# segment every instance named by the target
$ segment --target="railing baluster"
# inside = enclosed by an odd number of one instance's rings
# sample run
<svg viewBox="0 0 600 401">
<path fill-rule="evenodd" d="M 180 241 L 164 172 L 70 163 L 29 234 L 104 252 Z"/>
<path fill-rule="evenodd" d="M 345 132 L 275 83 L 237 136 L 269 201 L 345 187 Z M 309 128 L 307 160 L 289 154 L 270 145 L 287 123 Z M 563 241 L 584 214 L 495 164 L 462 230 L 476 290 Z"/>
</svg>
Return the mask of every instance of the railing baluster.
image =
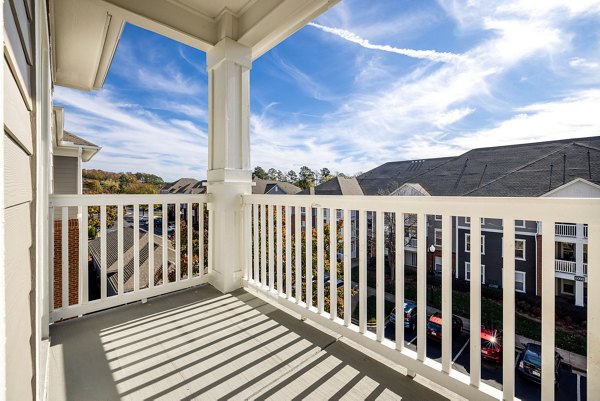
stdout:
<svg viewBox="0 0 600 401">
<path fill-rule="evenodd" d="M 199 276 L 204 276 L 205 272 L 205 220 L 204 216 L 205 212 L 205 207 L 203 202 L 198 203 L 198 211 L 199 241 Z"/>
<path fill-rule="evenodd" d="M 276 234 L 277 250 L 276 252 L 277 256 L 277 260 L 276 264 L 277 268 L 277 291 L 279 295 L 282 295 L 283 291 L 282 285 L 283 281 L 283 270 L 282 265 L 283 261 L 282 248 L 283 250 L 282 241 L 282 206 L 275 206 L 276 214 Z"/>
<path fill-rule="evenodd" d="M 502 304 L 503 310 L 503 349 L 502 351 L 504 355 L 515 355 L 515 248 L 515 223 L 513 219 L 503 219 L 503 254 L 502 286 L 503 296 Z M 503 400 L 510 400 L 514 399 L 515 391 L 515 372 L 514 359 L 505 357 L 503 360 Z"/>
<path fill-rule="evenodd" d="M 139 212 L 140 204 L 134 204 L 133 209 L 134 229 L 133 236 L 134 252 L 133 256 L 134 262 L 134 291 L 139 291 L 140 287 L 140 279 L 139 268 L 140 262 L 139 235 L 140 231 L 139 226 Z"/>
<path fill-rule="evenodd" d="M 329 208 L 330 220 L 330 294 L 330 317 L 333 321 L 337 316 L 337 280 L 338 282 L 337 273 L 337 208 Z"/>
<path fill-rule="evenodd" d="M 358 210 L 359 218 L 359 332 L 364 334 L 366 330 L 367 314 L 367 279 L 366 258 L 367 248 L 366 250 L 367 240 L 366 236 L 367 234 L 366 226 L 367 222 L 367 212 L 363 210 Z"/>
<path fill-rule="evenodd" d="M 302 257 L 301 252 L 302 252 L 301 243 L 302 245 L 301 232 L 301 207 L 296 206 L 294 207 L 295 215 L 295 238 L 294 242 L 295 248 L 295 291 L 296 303 L 299 303 L 302 299 L 301 271 L 302 267 L 301 261 Z"/>
<path fill-rule="evenodd" d="M 175 264 L 176 268 L 175 281 L 178 282 L 181 277 L 181 236 L 180 229 L 181 209 L 181 205 L 178 201 L 174 206 L 175 206 L 174 216 L 175 220 L 175 259 L 176 257 Z"/>
<path fill-rule="evenodd" d="M 266 280 L 267 272 L 267 260 L 266 229 L 266 217 L 267 219 L 266 204 L 260 205 L 261 209 L 260 229 L 261 243 L 261 271 L 260 282 L 265 288 L 267 285 L 267 278 Z"/>
<path fill-rule="evenodd" d="M 88 222 L 89 221 L 88 214 L 88 207 L 83 205 L 81 215 L 80 244 L 81 276 L 80 286 L 81 303 L 86 305 L 89 301 L 88 286 L 89 277 L 88 270 Z"/>
<path fill-rule="evenodd" d="M 187 204 L 186 202 L 187 220 L 186 224 L 187 230 L 187 279 L 190 279 L 192 276 L 193 256 L 192 247 L 193 234 L 192 229 L 192 209 L 193 203 L 189 202 Z"/>
<path fill-rule="evenodd" d="M 269 279 L 268 283 L 270 292 L 275 290 L 275 273 L 274 266 L 275 262 L 274 253 L 274 240 L 275 242 L 274 233 L 274 205 L 268 205 L 267 210 L 268 218 L 267 216 L 268 228 L 268 269 Z"/>
<path fill-rule="evenodd" d="M 100 208 L 100 214 L 101 248 L 101 272 L 100 276 L 101 292 L 101 299 L 105 300 L 107 296 L 107 237 L 106 233 L 107 229 L 106 218 L 107 217 L 106 206 L 102 205 Z"/>
<path fill-rule="evenodd" d="M 588 238 L 588 244 L 596 244 L 593 246 L 588 246 L 588 265 L 593 266 L 588 271 L 588 297 L 587 301 L 588 305 L 600 305 L 600 224 L 596 218 L 594 224 L 590 221 L 587 227 L 586 235 Z M 587 378 L 596 378 L 600 377 L 600 350 L 600 308 L 592 307 L 587 307 Z M 587 382 L 587 399 L 592 401 L 600 392 L 600 380 L 591 380 Z"/>
<path fill-rule="evenodd" d="M 344 208 L 343 215 L 343 255 L 344 259 L 343 264 L 344 270 L 344 274 L 343 278 L 344 282 L 343 312 L 344 316 L 344 324 L 347 328 L 351 322 L 351 215 L 350 210 Z"/>
<path fill-rule="evenodd" d="M 246 204 L 244 207 L 244 249 L 244 280 L 249 281 L 252 277 L 252 214 L 252 205 Z"/>
<path fill-rule="evenodd" d="M 62 248 L 61 252 L 62 260 L 62 268 L 61 272 L 62 276 L 62 307 L 64 308 L 69 305 L 69 244 L 68 225 L 69 215 L 68 217 L 69 207 L 61 207 L 61 244 Z"/>
<path fill-rule="evenodd" d="M 417 359 L 424 362 L 426 354 L 426 314 L 427 310 L 426 287 L 426 266 L 427 248 L 426 221 L 427 215 L 418 213 L 417 218 Z"/>
<path fill-rule="evenodd" d="M 168 272 L 168 256 L 169 252 L 168 243 L 168 204 L 163 202 L 162 207 L 162 268 L 162 281 L 163 285 L 169 283 Z"/>
<path fill-rule="evenodd" d="M 253 238 L 254 252 L 253 254 L 254 258 L 253 263 L 254 261 L 254 270 L 253 279 L 255 284 L 260 284 L 259 277 L 259 261 L 260 263 L 259 251 L 259 205 L 253 203 L 252 207 L 253 217 Z"/>
<path fill-rule="evenodd" d="M 148 241 L 147 245 L 148 251 L 148 284 L 149 288 L 153 288 L 155 284 L 155 280 L 154 241 L 154 204 L 152 203 L 147 204 L 148 210 L 148 217 L 147 223 L 148 229 L 147 235 Z"/>
<path fill-rule="evenodd" d="M 305 229 L 306 247 L 306 307 L 309 308 L 312 306 L 312 282 L 313 278 L 312 265 L 312 241 L 313 235 L 312 231 L 313 221 L 313 207 L 306 207 L 306 225 Z"/>
<path fill-rule="evenodd" d="M 376 335 L 377 341 L 382 341 L 384 337 L 384 330 L 385 324 L 384 320 L 385 310 L 385 293 L 384 260 L 384 250 L 385 246 L 384 233 L 384 212 L 378 210 L 374 223 L 376 228 L 375 232 L 376 248 Z"/>
<path fill-rule="evenodd" d="M 285 247 L 286 261 L 285 265 L 286 269 L 286 298 L 289 299 L 292 295 L 292 271 L 291 267 L 292 263 L 291 256 L 291 206 L 285 206 L 285 220 L 286 240 Z"/>
<path fill-rule="evenodd" d="M 442 217 L 442 318 L 443 320 L 442 327 L 448 328 L 452 327 L 452 216 L 444 215 Z M 442 329 L 442 371 L 450 374 L 452 354 L 452 330 L 446 329 Z"/>
<path fill-rule="evenodd" d="M 404 347 L 404 274 L 405 257 L 404 240 L 404 214 L 396 211 L 395 218 L 395 291 L 396 295 L 395 302 L 396 313 L 395 311 L 396 321 L 395 325 L 396 349 L 402 351 Z"/>
<path fill-rule="evenodd" d="M 323 313 L 324 307 L 324 239 L 323 208 L 319 206 L 316 210 L 317 216 L 316 214 L 317 238 L 317 308 L 319 314 Z"/>
<path fill-rule="evenodd" d="M 117 257 L 118 290 L 117 288 L 118 295 L 122 295 L 124 292 L 124 267 L 123 242 L 124 244 L 123 235 L 123 228 L 124 224 L 123 217 L 123 205 L 118 205 L 117 218 Z"/>
<path fill-rule="evenodd" d="M 470 384 L 478 388 L 480 384 L 481 372 L 481 341 L 480 337 L 481 317 L 481 224 L 471 224 L 470 227 Z M 471 222 L 480 222 L 480 216 L 471 216 Z"/>
<path fill-rule="evenodd" d="M 542 274 L 542 325 L 541 329 L 542 335 L 542 356 L 541 391 L 541 399 L 545 401 L 550 401 L 554 400 L 555 385 L 555 334 L 555 276 L 553 272 L 555 249 L 555 222 L 551 220 L 544 220 L 542 223 L 542 272 L 547 272 L 547 274 Z"/>
</svg>

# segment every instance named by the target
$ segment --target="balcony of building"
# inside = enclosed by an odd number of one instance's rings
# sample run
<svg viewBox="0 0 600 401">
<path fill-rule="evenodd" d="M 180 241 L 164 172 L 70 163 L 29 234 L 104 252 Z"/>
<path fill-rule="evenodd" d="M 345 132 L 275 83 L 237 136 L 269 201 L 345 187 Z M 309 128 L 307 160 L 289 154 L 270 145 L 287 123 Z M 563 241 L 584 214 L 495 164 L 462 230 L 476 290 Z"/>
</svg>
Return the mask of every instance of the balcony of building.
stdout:
<svg viewBox="0 0 600 401">
<path fill-rule="evenodd" d="M 439 216 L 443 238 L 452 238 L 452 220 L 463 215 L 474 221 L 491 217 L 503 220 L 503 247 L 505 254 L 515 254 L 515 219 L 543 222 L 543 247 L 540 397 L 545 400 L 555 399 L 555 319 L 554 240 L 557 220 L 588 224 L 591 242 L 600 239 L 600 201 L 587 199 L 523 198 L 335 196 L 279 196 L 251 195 L 249 120 L 251 62 L 338 1 L 310 0 L 227 2 L 228 7 L 209 2 L 94 0 L 85 1 L 51 1 L 52 11 L 35 20 L 39 33 L 50 19 L 53 55 L 45 58 L 44 82 L 39 71 L 40 92 L 55 84 L 91 90 L 101 88 L 124 23 L 128 21 L 206 51 L 210 91 L 207 195 L 53 195 L 47 192 L 38 231 L 47 250 L 41 288 L 41 336 L 50 340 L 48 391 L 49 399 L 256 399 L 277 398 L 436 399 L 439 395 L 481 400 L 514 399 L 520 395 L 514 361 L 517 343 L 515 324 L 515 258 L 505 257 L 502 262 L 502 323 L 504 360 L 496 366 L 493 381 L 481 365 L 481 280 L 469 281 L 470 331 L 462 332 L 463 349 L 454 349 L 452 329 L 442 331 L 438 349 L 427 343 L 427 220 Z M 385 249 L 405 249 L 406 216 L 414 216 L 416 265 L 416 312 L 414 338 L 407 343 L 402 319 L 390 324 L 389 305 L 405 304 L 405 252 L 385 253 Z M 452 242 L 441 242 L 441 323 L 452 328 Z M 587 375 L 600 376 L 600 312 L 590 307 L 587 325 Z M 600 277 L 589 275 L 589 303 L 600 302 Z M 367 273 L 367 241 L 375 250 L 375 279 L 370 284 Z M 481 224 L 470 226 L 471 249 L 480 249 Z M 358 281 L 352 283 L 351 244 L 358 247 Z M 471 255 L 470 276 L 481 277 L 481 259 Z M 326 225 L 340 236 L 325 236 L 324 210 L 337 217 Z M 591 379 L 585 392 L 592 400 L 600 390 L 599 382 Z M 590 248 L 590 264 L 600 264 L 600 247 Z M 351 213 L 358 215 L 358 230 L 354 240 L 351 234 Z M 92 219 L 97 221 L 99 237 L 90 237 L 88 228 Z M 469 356 L 459 368 L 455 354 L 466 350 Z M 367 234 L 367 212 L 379 223 Z M 393 282 L 385 282 L 391 265 L 395 270 Z M 50 121 L 42 120 L 40 127 L 50 132 Z M 386 230 L 385 218 L 392 216 L 393 226 Z M 147 219 L 140 219 L 141 210 L 147 211 Z M 391 300 L 385 287 L 393 288 Z M 385 332 L 394 331 L 393 340 Z"/>
</svg>

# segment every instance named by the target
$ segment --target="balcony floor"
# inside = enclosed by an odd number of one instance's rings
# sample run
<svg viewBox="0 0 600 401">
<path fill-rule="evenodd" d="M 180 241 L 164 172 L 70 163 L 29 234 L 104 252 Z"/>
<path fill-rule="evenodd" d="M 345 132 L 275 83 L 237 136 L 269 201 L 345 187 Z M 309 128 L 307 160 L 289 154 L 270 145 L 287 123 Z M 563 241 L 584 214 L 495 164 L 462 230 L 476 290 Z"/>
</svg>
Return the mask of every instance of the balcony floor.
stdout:
<svg viewBox="0 0 600 401">
<path fill-rule="evenodd" d="M 184 399 L 379 399 L 436 400 L 444 398 L 424 386 L 360 352 L 341 341 L 242 290 L 224 295 L 209 285 L 153 299 L 144 304 L 138 303 L 55 324 L 51 328 L 51 345 L 49 367 L 49 400 Z"/>
</svg>

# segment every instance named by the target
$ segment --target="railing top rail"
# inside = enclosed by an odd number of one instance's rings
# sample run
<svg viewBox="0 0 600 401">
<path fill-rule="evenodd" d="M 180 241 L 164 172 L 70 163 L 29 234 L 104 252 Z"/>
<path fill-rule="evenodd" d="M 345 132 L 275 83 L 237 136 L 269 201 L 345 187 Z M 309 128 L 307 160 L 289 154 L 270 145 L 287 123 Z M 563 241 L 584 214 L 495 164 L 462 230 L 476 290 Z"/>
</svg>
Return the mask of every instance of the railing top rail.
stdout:
<svg viewBox="0 0 600 401">
<path fill-rule="evenodd" d="M 404 197 L 388 196 L 310 195 L 277 196 L 269 195 L 243 195 L 243 204 L 270 204 L 283 206 L 318 207 L 359 210 L 410 213 L 441 214 L 449 214 L 455 216 L 481 216 L 490 218 L 561 221 L 570 221 L 576 223 L 600 223 L 600 198 L 571 198 L 511 197 L 427 197 L 423 196 L 415 197 L 408 196 Z"/>
<path fill-rule="evenodd" d="M 209 201 L 210 195 L 206 194 L 96 194 L 92 195 L 50 195 L 50 206 L 53 207 L 89 206 L 142 204 L 153 203 L 155 204 L 181 202 L 179 203 L 195 203 L 200 202 L 205 203 Z"/>
</svg>

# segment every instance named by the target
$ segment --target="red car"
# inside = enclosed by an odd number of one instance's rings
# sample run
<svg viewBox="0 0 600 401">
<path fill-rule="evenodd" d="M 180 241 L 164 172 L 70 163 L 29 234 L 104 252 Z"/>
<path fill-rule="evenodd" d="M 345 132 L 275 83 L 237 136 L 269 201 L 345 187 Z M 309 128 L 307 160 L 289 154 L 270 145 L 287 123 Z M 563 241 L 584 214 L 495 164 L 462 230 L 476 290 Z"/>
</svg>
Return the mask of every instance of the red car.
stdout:
<svg viewBox="0 0 600 401">
<path fill-rule="evenodd" d="M 500 330 L 481 327 L 481 354 L 483 358 L 496 362 L 500 363 L 502 360 L 502 331 Z"/>
<path fill-rule="evenodd" d="M 442 341 L 442 316 L 440 312 L 435 312 L 429 319 L 427 325 L 427 337 L 438 341 Z M 457 338 L 461 333 L 463 329 L 463 323 L 461 318 L 455 315 L 452 315 L 452 331 L 453 339 Z"/>
</svg>

